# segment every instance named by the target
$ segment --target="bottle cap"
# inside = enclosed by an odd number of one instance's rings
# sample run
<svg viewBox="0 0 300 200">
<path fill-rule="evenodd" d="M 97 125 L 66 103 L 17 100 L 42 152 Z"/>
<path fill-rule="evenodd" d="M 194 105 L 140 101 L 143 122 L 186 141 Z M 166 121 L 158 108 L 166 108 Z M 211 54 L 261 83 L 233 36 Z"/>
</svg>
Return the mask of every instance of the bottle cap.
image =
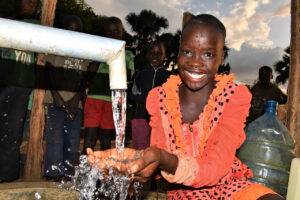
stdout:
<svg viewBox="0 0 300 200">
<path fill-rule="evenodd" d="M 268 100 L 267 102 L 265 111 L 266 113 L 275 114 L 277 109 L 277 101 L 272 100 Z"/>
</svg>

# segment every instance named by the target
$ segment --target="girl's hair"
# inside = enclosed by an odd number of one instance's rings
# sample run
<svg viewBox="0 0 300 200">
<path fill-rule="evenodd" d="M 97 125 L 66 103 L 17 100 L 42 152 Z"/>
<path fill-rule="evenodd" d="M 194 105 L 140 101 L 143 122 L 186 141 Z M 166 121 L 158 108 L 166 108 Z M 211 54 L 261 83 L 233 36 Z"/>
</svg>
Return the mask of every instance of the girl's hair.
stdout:
<svg viewBox="0 0 300 200">
<path fill-rule="evenodd" d="M 196 24 L 205 25 L 211 27 L 215 29 L 221 34 L 225 42 L 226 34 L 226 29 L 222 22 L 218 19 L 212 15 L 208 14 L 201 14 L 196 16 L 195 16 L 184 25 L 182 32 L 184 32 L 184 31 L 188 26 Z"/>
</svg>

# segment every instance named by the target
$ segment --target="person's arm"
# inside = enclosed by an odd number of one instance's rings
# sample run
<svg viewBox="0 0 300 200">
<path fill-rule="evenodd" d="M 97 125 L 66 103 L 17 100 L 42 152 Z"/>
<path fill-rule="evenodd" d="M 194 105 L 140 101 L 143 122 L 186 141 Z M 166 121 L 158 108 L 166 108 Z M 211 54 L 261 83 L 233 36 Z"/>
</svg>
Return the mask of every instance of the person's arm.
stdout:
<svg viewBox="0 0 300 200">
<path fill-rule="evenodd" d="M 275 100 L 277 100 L 279 104 L 285 104 L 287 101 L 287 95 L 282 92 L 280 88 L 276 87 L 277 99 Z"/>
<path fill-rule="evenodd" d="M 127 76 L 129 82 L 132 78 L 135 72 L 134 61 L 134 57 L 133 53 L 127 50 L 126 51 L 126 60 Z"/>
<path fill-rule="evenodd" d="M 56 108 L 61 110 L 65 111 L 66 105 L 66 103 L 61 96 L 57 90 L 56 91 L 55 84 L 56 86 L 55 80 L 55 76 L 58 75 L 57 71 L 51 63 L 47 61 L 45 61 L 46 77 L 46 81 L 49 85 L 49 88 L 53 99 L 53 103 Z"/>
<path fill-rule="evenodd" d="M 133 85 L 131 91 L 132 97 L 131 97 L 134 101 L 138 103 L 140 102 L 140 103 L 144 100 L 145 102 L 144 98 L 145 98 L 144 96 L 146 95 L 143 95 L 141 86 L 142 82 L 142 75 L 141 77 L 142 72 L 140 73 L 138 73 L 133 82 Z"/>
</svg>

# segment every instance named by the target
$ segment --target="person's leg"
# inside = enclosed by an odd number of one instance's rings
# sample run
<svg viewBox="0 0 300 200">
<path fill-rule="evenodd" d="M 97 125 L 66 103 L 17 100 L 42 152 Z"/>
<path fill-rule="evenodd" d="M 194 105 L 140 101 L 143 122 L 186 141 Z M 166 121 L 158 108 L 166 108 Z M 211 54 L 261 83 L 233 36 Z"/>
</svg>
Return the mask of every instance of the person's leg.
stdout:
<svg viewBox="0 0 300 200">
<path fill-rule="evenodd" d="M 83 150 L 82 154 L 86 154 L 86 148 L 90 148 L 94 150 L 95 144 L 96 146 L 97 139 L 99 135 L 99 128 L 97 127 L 86 127 L 85 130 L 84 135 L 84 139 Z"/>
<path fill-rule="evenodd" d="M 80 134 L 80 130 L 82 122 L 82 111 L 83 110 L 79 109 L 78 110 L 76 117 L 73 122 L 71 119 L 67 118 L 66 121 L 63 134 L 64 136 L 63 158 L 64 162 L 63 164 L 64 168 L 64 173 L 67 175 L 74 175 L 74 168 L 78 163 L 79 154 Z"/>
<path fill-rule="evenodd" d="M 113 118 L 112 107 L 112 103 L 108 101 L 103 101 L 102 99 L 101 103 L 100 128 L 100 146 L 101 150 L 111 149 L 111 141 L 114 137 L 115 133 L 114 127 L 115 129 Z"/>
<path fill-rule="evenodd" d="M 113 139 L 115 132 L 113 129 L 100 129 L 100 149 L 103 150 L 110 149 L 111 147 L 111 140 Z"/>
<path fill-rule="evenodd" d="M 0 182 L 11 181 L 19 177 L 19 147 L 22 140 L 22 134 L 25 116 L 26 115 L 28 100 L 31 89 L 19 87 L 10 86 L 8 87 L 0 87 L 0 151 Z"/>
<path fill-rule="evenodd" d="M 99 105 L 99 101 L 95 99 L 91 98 L 87 98 L 85 103 L 84 112 L 84 125 L 85 129 L 84 136 L 84 142 L 82 154 L 86 154 L 86 148 L 90 148 L 94 149 L 95 145 L 96 145 L 97 139 L 99 135 L 99 130 L 100 112 L 99 108 L 101 108 L 101 105 Z"/>
<path fill-rule="evenodd" d="M 65 112 L 59 110 L 55 108 L 53 104 L 49 104 L 48 107 L 47 125 L 46 140 L 45 166 L 44 175 L 50 177 L 55 177 L 63 175 L 63 136 L 64 120 L 66 116 Z"/>
</svg>

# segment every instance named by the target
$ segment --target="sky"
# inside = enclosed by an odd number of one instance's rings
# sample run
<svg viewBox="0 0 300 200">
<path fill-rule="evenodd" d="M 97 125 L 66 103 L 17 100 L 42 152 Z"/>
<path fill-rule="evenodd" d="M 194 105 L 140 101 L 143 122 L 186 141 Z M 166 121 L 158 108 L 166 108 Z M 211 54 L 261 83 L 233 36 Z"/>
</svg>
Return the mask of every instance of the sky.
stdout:
<svg viewBox="0 0 300 200">
<path fill-rule="evenodd" d="M 229 62 L 231 66 L 231 72 L 235 74 L 237 81 L 248 84 L 252 84 L 257 78 L 258 74 L 258 70 L 261 66 L 266 65 L 272 67 L 276 61 L 281 60 L 285 48 L 290 44 L 290 0 L 219 0 L 215 1 L 211 0 L 85 0 L 87 4 L 91 6 L 97 14 L 108 16 L 118 16 L 122 21 L 126 30 L 130 32 L 130 26 L 126 23 L 125 16 L 132 12 L 139 14 L 142 9 L 151 10 L 158 15 L 167 18 L 170 26 L 160 33 L 174 33 L 181 28 L 182 22 L 182 17 L 184 12 L 189 12 L 195 15 L 203 13 L 207 13 L 212 14 L 219 18 L 224 24 L 227 30 L 226 44 L 230 49 L 229 56 L 225 62 Z M 274 78 L 277 76 L 274 73 Z"/>
</svg>

